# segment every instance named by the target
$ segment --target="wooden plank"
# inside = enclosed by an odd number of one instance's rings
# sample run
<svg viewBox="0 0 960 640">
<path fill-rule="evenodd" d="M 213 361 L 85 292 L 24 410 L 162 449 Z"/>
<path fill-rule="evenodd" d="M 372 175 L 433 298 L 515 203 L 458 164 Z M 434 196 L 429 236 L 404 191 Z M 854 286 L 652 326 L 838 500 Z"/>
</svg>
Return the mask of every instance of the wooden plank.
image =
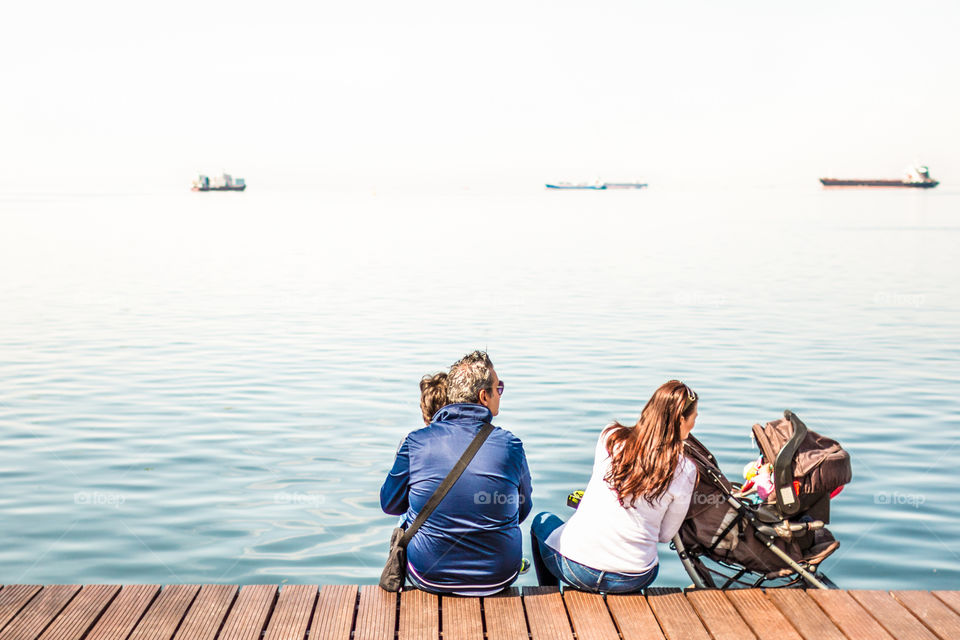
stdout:
<svg viewBox="0 0 960 640">
<path fill-rule="evenodd" d="M 805 640 L 847 640 L 843 634 L 809 596 L 804 590 L 794 589 L 771 589 L 766 591 L 766 595 L 792 624 Z"/>
<path fill-rule="evenodd" d="M 902 605 L 908 609 L 929 629 L 939 638 L 943 640 L 953 640 L 960 637 L 960 616 L 948 607 L 944 602 L 928 592 L 922 591 L 893 591 L 892 594 Z"/>
<path fill-rule="evenodd" d="M 79 593 L 45 631 L 40 635 L 40 640 L 80 640 L 93 625 L 120 590 L 120 585 L 87 585 L 81 589 Z"/>
<path fill-rule="evenodd" d="M 602 596 L 598 594 L 572 589 L 563 590 L 563 599 L 567 609 L 571 624 L 579 640 L 619 640 L 619 635 Z"/>
<path fill-rule="evenodd" d="M 406 591 L 399 597 L 374 586 L 334 586 L 285 586 L 277 598 L 276 585 L 248 585 L 239 590 L 232 585 L 172 585 L 161 591 L 159 585 L 48 585 L 8 585 L 0 587 L 0 640 L 261 640 L 314 640 L 393 640 L 396 630 L 401 640 L 439 640 L 441 628 L 445 640 L 550 640 L 557 638 L 584 640 L 805 640 L 949 640 L 960 637 L 960 591 L 869 591 L 735 590 L 731 591 L 650 589 L 646 598 L 637 594 L 602 596 L 569 588 L 562 593 L 555 587 L 531 588 L 510 590 L 484 598 L 436 596 L 419 590 Z"/>
<path fill-rule="evenodd" d="M 245 585 L 241 589 L 227 617 L 217 640 L 260 640 L 262 631 L 265 629 L 269 615 L 277 598 L 278 585 Z"/>
<path fill-rule="evenodd" d="M 481 599 L 488 640 L 528 640 L 528 630 L 524 613 L 523 602 L 520 592 L 517 588 L 509 588 L 497 594 Z"/>
<path fill-rule="evenodd" d="M 940 590 L 936 591 L 932 591 L 933 595 L 942 601 L 956 613 L 960 614 L 960 591 L 945 591 Z"/>
<path fill-rule="evenodd" d="M 854 599 L 877 620 L 886 631 L 899 640 L 936 640 L 936 636 L 931 632 L 912 614 L 898 602 L 887 591 L 849 591 L 850 596 Z"/>
<path fill-rule="evenodd" d="M 624 640 L 663 640 L 664 636 L 657 621 L 644 596 L 640 595 L 608 595 L 606 599 L 607 606 Z"/>
<path fill-rule="evenodd" d="M 483 623 L 481 613 L 481 600 L 477 597 L 442 596 L 441 601 L 441 614 L 443 635 L 445 639 L 468 640 L 484 640 Z"/>
<path fill-rule="evenodd" d="M 846 591 L 810 589 L 808 594 L 820 607 L 840 630 L 846 635 L 849 640 L 894 640 L 878 622 L 855 600 Z"/>
<path fill-rule="evenodd" d="M 201 587 L 197 596 L 182 623 L 174 636 L 175 640 L 214 640 L 228 612 L 236 597 L 238 590 L 238 585 L 220 585 L 208 584 Z"/>
<path fill-rule="evenodd" d="M 418 589 L 402 590 L 400 597 L 400 607 L 398 640 L 437 640 L 439 636 L 439 597 Z"/>
<path fill-rule="evenodd" d="M 286 585 L 281 588 L 274 611 L 268 623 L 264 636 L 264 640 L 305 640 L 308 628 L 318 595 L 318 585 Z"/>
<path fill-rule="evenodd" d="M 571 628 L 559 589 L 555 587 L 523 587 L 523 604 L 526 611 L 529 628 L 532 640 L 550 640 L 573 639 L 573 632 Z"/>
<path fill-rule="evenodd" d="M 124 586 L 94 626 L 87 636 L 87 640 L 125 640 L 129 635 L 148 608 L 160 592 L 160 585 L 131 585 Z"/>
<path fill-rule="evenodd" d="M 45 587 L 23 607 L 13 620 L 0 632 L 0 640 L 35 640 L 45 629 L 67 605 L 80 589 L 80 585 L 50 585 Z"/>
<path fill-rule="evenodd" d="M 41 585 L 27 585 L 19 584 L 17 585 L 6 585 L 0 592 L 0 630 L 3 630 L 10 621 L 41 589 Z"/>
<path fill-rule="evenodd" d="M 687 599 L 699 616 L 703 624 L 715 640 L 755 640 L 756 638 L 750 627 L 739 614 L 737 610 L 720 590 L 696 590 L 686 593 Z"/>
<path fill-rule="evenodd" d="M 169 585 L 164 588 L 135 628 L 130 636 L 130 640 L 170 640 L 197 594 L 199 590 L 199 585 Z"/>
<path fill-rule="evenodd" d="M 680 590 L 660 589 L 648 589 L 647 601 L 661 628 L 666 640 L 710 640 L 710 636 L 691 605 Z"/>
<path fill-rule="evenodd" d="M 377 585 L 363 585 L 360 590 L 360 597 L 355 626 L 354 640 L 393 640 L 395 635 L 398 601 L 398 594 L 385 591 Z"/>
<path fill-rule="evenodd" d="M 733 605 L 744 620 L 751 628 L 756 637 L 762 640 L 802 640 L 802 637 L 775 605 L 768 599 L 760 589 L 736 589 L 725 592 L 725 597 Z"/>
<path fill-rule="evenodd" d="M 320 590 L 309 635 L 310 640 L 350 640 L 350 635 L 353 625 L 358 593 L 358 587 L 354 585 L 323 585 Z"/>
</svg>

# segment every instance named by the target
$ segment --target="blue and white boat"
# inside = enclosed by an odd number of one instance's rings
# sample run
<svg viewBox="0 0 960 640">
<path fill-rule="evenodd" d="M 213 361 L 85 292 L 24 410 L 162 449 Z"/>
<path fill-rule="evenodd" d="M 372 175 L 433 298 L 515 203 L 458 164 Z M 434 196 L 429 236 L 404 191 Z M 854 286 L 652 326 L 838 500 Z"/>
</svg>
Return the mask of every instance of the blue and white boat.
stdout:
<svg viewBox="0 0 960 640">
<path fill-rule="evenodd" d="M 648 186 L 647 183 L 637 181 L 625 182 L 602 182 L 599 178 L 591 183 L 572 183 L 568 182 L 548 183 L 544 186 L 549 189 L 559 189 L 596 190 L 619 189 L 641 189 Z"/>
<path fill-rule="evenodd" d="M 598 178 L 592 183 L 581 183 L 559 182 L 555 184 L 548 183 L 544 186 L 549 189 L 564 189 L 568 190 L 572 189 L 585 190 L 602 190 L 607 188 L 606 185 Z"/>
<path fill-rule="evenodd" d="M 222 173 L 221 175 L 212 179 L 205 175 L 199 175 L 197 179 L 193 181 L 192 191 L 206 192 L 211 191 L 244 191 L 246 187 L 245 180 L 241 178 L 234 179 L 230 174 Z"/>
</svg>

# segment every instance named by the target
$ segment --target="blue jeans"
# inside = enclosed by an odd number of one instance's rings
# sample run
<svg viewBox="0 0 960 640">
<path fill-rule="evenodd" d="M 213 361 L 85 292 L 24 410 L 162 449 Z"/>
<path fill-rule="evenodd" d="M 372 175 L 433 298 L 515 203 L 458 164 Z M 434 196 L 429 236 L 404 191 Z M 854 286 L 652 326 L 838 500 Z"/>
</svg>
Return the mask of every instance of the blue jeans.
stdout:
<svg viewBox="0 0 960 640">
<path fill-rule="evenodd" d="M 545 541 L 553 531 L 563 524 L 562 520 L 554 514 L 543 512 L 536 516 L 531 525 L 531 533 L 534 564 L 540 586 L 559 585 L 560 580 L 578 589 L 602 593 L 624 593 L 640 591 L 653 582 L 658 573 L 659 564 L 642 573 L 621 573 L 598 570 L 568 559 L 552 548 L 546 545 Z"/>
</svg>

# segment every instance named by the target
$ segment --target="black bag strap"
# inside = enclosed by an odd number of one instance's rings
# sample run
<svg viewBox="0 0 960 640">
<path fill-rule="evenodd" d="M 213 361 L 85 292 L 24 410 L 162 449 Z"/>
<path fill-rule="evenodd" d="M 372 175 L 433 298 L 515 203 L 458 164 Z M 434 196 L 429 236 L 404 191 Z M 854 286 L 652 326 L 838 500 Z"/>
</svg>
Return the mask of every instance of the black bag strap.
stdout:
<svg viewBox="0 0 960 640">
<path fill-rule="evenodd" d="M 415 520 L 405 531 L 398 543 L 400 547 L 405 548 L 413 536 L 444 498 L 459 478 L 494 428 L 490 422 L 485 422 L 460 458 L 418 514 Z"/>
</svg>

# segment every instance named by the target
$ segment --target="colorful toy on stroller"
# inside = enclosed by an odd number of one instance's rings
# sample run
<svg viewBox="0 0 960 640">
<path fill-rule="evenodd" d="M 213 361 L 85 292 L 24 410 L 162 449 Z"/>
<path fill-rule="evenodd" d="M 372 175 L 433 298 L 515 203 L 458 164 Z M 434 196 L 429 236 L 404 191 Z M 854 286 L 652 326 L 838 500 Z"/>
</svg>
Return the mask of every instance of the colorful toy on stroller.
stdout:
<svg viewBox="0 0 960 640">
<path fill-rule="evenodd" d="M 837 442 L 811 431 L 793 412 L 785 411 L 783 419 L 753 427 L 753 434 L 762 454 L 756 463 L 747 466 L 747 483 L 732 483 L 721 471 L 714 456 L 693 436 L 688 437 L 685 448 L 687 456 L 696 464 L 699 474 L 686 519 L 672 543 L 695 586 L 700 588 L 775 587 L 806 586 L 828 588 L 835 585 L 820 571 L 820 564 L 840 546 L 824 525 L 829 524 L 830 501 L 852 477 L 849 455 Z"/>
</svg>

